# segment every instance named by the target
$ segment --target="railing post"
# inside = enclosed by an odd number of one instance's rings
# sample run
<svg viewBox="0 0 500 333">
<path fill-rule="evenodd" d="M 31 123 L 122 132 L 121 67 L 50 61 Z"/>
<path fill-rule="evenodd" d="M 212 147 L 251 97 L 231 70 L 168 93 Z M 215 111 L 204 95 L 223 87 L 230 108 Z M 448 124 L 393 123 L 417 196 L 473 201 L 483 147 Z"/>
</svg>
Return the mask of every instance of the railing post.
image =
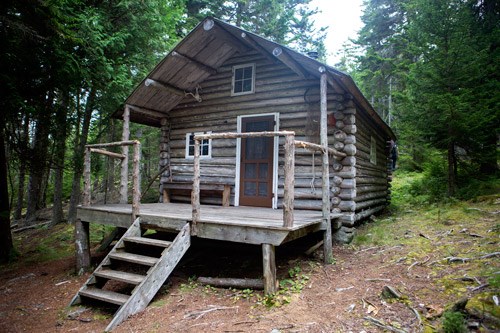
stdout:
<svg viewBox="0 0 500 333">
<path fill-rule="evenodd" d="M 285 178 L 284 183 L 283 214 L 283 227 L 292 227 L 294 222 L 294 194 L 295 178 L 294 174 L 295 152 L 295 138 L 294 134 L 285 135 L 284 154 L 284 174 Z"/>
<path fill-rule="evenodd" d="M 122 154 L 124 157 L 121 162 L 121 170 L 120 193 L 120 203 L 125 205 L 128 201 L 128 163 L 129 159 L 128 152 L 129 154 L 129 149 L 128 145 L 122 145 Z M 124 142 L 129 140 L 130 132 L 129 126 L 130 120 L 130 110 L 128 106 L 129 105 L 125 105 L 123 116 L 124 123 L 123 121 L 122 141 Z"/>
<path fill-rule="evenodd" d="M 141 193 L 140 182 L 140 163 L 141 149 L 141 145 L 139 141 L 135 141 L 134 144 L 133 168 L 133 186 L 132 209 L 132 221 L 133 223 L 139 214 L 140 204 Z"/>
<path fill-rule="evenodd" d="M 91 149 L 87 147 L 85 148 L 84 159 L 84 185 L 83 200 L 82 202 L 83 206 L 90 206 L 91 200 Z"/>
<path fill-rule="evenodd" d="M 192 235 L 196 235 L 197 231 L 197 223 L 200 218 L 200 139 L 194 138 L 194 154 L 193 165 L 194 171 L 193 182 L 193 186 L 191 195 L 192 213 L 192 222 L 191 231 Z"/>
</svg>

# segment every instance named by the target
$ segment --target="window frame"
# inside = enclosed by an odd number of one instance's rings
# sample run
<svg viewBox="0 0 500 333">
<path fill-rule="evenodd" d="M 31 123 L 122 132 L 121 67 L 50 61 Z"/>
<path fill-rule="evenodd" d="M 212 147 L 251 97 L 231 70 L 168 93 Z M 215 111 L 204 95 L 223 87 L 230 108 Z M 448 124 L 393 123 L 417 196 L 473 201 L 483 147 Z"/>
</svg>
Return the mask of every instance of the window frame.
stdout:
<svg viewBox="0 0 500 333">
<path fill-rule="evenodd" d="M 232 77 L 231 92 L 231 96 L 239 96 L 244 95 L 251 94 L 255 93 L 255 71 L 256 67 L 255 63 L 246 63 L 248 64 L 234 65 L 232 68 Z M 248 68 L 246 67 L 252 67 L 251 88 L 251 90 L 249 91 L 235 92 L 235 90 L 236 70 L 244 68 Z"/>
<path fill-rule="evenodd" d="M 376 139 L 372 134 L 370 137 L 370 163 L 374 164 L 372 165 L 377 165 L 377 144 Z"/>
<path fill-rule="evenodd" d="M 200 159 L 211 159 L 212 157 L 212 139 L 205 139 L 201 141 L 200 150 Z M 191 146 L 195 147 L 194 146 L 194 142 L 193 145 L 190 144 L 190 139 L 191 135 L 210 134 L 213 132 L 211 131 L 208 131 L 204 132 L 190 132 L 186 133 L 185 142 L 185 158 L 190 160 L 194 159 L 194 148 L 193 149 L 193 155 L 189 155 L 189 150 L 190 146 Z M 208 144 L 208 155 L 202 155 L 203 148 L 202 150 L 202 148 L 205 141 L 208 141 L 207 146 Z"/>
</svg>

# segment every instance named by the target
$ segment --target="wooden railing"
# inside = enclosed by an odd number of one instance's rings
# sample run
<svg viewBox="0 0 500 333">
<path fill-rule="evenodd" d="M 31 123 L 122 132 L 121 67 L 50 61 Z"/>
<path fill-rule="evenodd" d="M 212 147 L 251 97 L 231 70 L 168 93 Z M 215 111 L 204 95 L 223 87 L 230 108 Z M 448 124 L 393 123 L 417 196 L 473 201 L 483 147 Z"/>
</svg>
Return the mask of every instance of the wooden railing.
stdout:
<svg viewBox="0 0 500 333">
<path fill-rule="evenodd" d="M 285 153 L 284 162 L 284 171 L 285 179 L 284 186 L 283 209 L 283 227 L 292 227 L 294 219 L 293 213 L 294 209 L 294 170 L 295 148 L 294 142 L 295 132 L 291 131 L 265 131 L 263 132 L 256 132 L 236 133 L 232 132 L 224 133 L 200 134 L 194 136 L 194 167 L 193 188 L 191 196 L 193 232 L 196 232 L 196 225 L 200 218 L 200 145 L 202 140 L 211 139 L 228 139 L 285 136 L 285 141 L 284 147 Z"/>
<path fill-rule="evenodd" d="M 127 197 L 128 193 L 127 185 L 128 181 L 128 152 L 122 154 L 111 152 L 103 148 L 115 147 L 119 146 L 123 147 L 134 146 L 132 183 L 133 188 L 132 203 L 132 222 L 134 221 L 139 213 L 140 199 L 141 195 L 140 182 L 140 165 L 141 145 L 139 141 L 136 140 L 126 141 L 98 144 L 85 145 L 84 168 L 84 189 L 82 206 L 90 206 L 91 202 L 91 153 L 95 153 L 122 160 L 122 175 L 125 174 L 125 178 L 122 178 L 121 186 L 122 188 L 120 192 L 125 196 L 121 201 L 126 203 L 128 201 Z"/>
</svg>

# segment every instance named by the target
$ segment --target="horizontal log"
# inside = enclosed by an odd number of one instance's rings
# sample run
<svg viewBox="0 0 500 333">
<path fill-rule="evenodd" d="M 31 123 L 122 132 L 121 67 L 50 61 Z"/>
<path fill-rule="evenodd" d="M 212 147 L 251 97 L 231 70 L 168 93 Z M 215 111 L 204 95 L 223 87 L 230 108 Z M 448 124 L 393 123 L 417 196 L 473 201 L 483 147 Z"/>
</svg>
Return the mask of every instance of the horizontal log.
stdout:
<svg viewBox="0 0 500 333">
<path fill-rule="evenodd" d="M 341 130 L 337 130 L 334 132 L 334 136 L 335 140 L 339 141 L 343 141 L 342 142 L 346 139 L 347 134 L 343 131 Z"/>
<path fill-rule="evenodd" d="M 341 191 L 341 188 L 338 186 L 332 186 L 330 190 L 331 195 L 334 196 L 338 195 Z"/>
<path fill-rule="evenodd" d="M 355 214 L 354 218 L 354 222 L 357 222 L 366 218 L 386 208 L 386 205 L 382 205 L 380 206 L 374 207 L 360 212 Z"/>
<path fill-rule="evenodd" d="M 307 148 L 314 151 L 324 151 L 324 147 L 320 145 L 308 142 L 295 140 L 295 145 L 299 147 L 306 148 Z M 347 155 L 346 154 L 336 150 L 336 149 L 329 147 L 327 148 L 329 153 L 330 154 L 341 157 L 345 157 Z"/>
<path fill-rule="evenodd" d="M 387 192 L 386 190 L 382 190 L 384 191 L 370 192 L 358 195 L 353 201 L 360 202 L 377 198 L 386 198 L 387 196 Z"/>
<path fill-rule="evenodd" d="M 126 141 L 123 141 L 107 143 L 93 144 L 86 145 L 85 147 L 89 149 L 92 148 L 104 148 L 109 147 L 126 146 L 130 146 L 138 144 L 140 144 L 141 143 L 137 140 L 130 140 Z"/>
<path fill-rule="evenodd" d="M 360 210 L 374 206 L 378 206 L 381 204 L 386 204 L 387 202 L 386 198 L 378 198 L 380 199 L 375 199 L 367 201 L 359 202 L 357 202 L 356 207 L 357 210 Z"/>
<path fill-rule="evenodd" d="M 343 112 L 341 112 L 338 111 L 333 113 L 334 114 L 334 118 L 337 120 L 341 120 L 344 119 L 345 116 Z"/>
<path fill-rule="evenodd" d="M 357 161 L 356 157 L 352 156 L 348 156 L 346 157 L 340 161 L 341 164 L 345 166 L 355 166 Z"/>
<path fill-rule="evenodd" d="M 359 183 L 356 189 L 357 189 L 358 195 L 364 194 L 365 193 L 381 191 L 387 190 L 387 186 L 383 185 L 359 185 Z"/>
<path fill-rule="evenodd" d="M 345 145 L 343 142 L 339 141 L 335 141 L 333 145 L 334 148 L 340 151 L 342 151 Z"/>
<path fill-rule="evenodd" d="M 334 172 L 335 175 L 344 178 L 351 179 L 356 177 L 356 172 L 357 172 L 355 167 L 347 166 L 343 166 L 341 170 L 339 171 Z"/>
<path fill-rule="evenodd" d="M 124 159 L 125 157 L 125 155 L 112 152 L 102 149 L 92 148 L 91 147 L 90 151 L 96 153 L 108 156 L 114 158 L 120 159 Z"/>
<path fill-rule="evenodd" d="M 341 185 L 340 183 L 340 187 L 344 189 L 349 188 L 356 188 L 357 182 L 357 178 L 355 179 L 344 179 L 342 183 Z"/>
<path fill-rule="evenodd" d="M 343 178 L 338 176 L 334 176 L 332 177 L 331 178 L 331 183 L 334 185 L 340 185 L 342 183 L 343 179 Z"/>
<path fill-rule="evenodd" d="M 386 179 L 370 177 L 356 177 L 357 184 L 387 184 L 387 180 Z"/>
<path fill-rule="evenodd" d="M 353 144 L 345 144 L 343 151 L 346 155 L 353 156 L 356 154 L 357 150 L 355 145 Z"/>
<path fill-rule="evenodd" d="M 355 134 L 357 131 L 357 126 L 355 125 L 345 125 L 343 129 L 343 131 L 347 134 Z"/>
<path fill-rule="evenodd" d="M 353 200 L 357 195 L 357 190 L 354 188 L 350 188 L 352 189 L 341 189 L 340 193 L 337 195 L 343 200 Z"/>
<path fill-rule="evenodd" d="M 345 126 L 345 124 L 343 120 L 337 120 L 335 124 L 335 127 L 339 129 L 343 129 Z"/>
<path fill-rule="evenodd" d="M 239 133 L 233 132 L 219 133 L 201 134 L 197 134 L 194 136 L 194 140 L 219 139 L 242 138 L 267 137 L 282 136 L 295 135 L 295 132 L 291 131 L 264 131 L 262 132 L 251 132 Z"/>
<path fill-rule="evenodd" d="M 354 135 L 348 134 L 350 135 L 346 135 L 346 137 L 344 141 L 344 144 L 356 144 L 357 142 L 356 137 Z"/>
<path fill-rule="evenodd" d="M 343 211 L 348 211 L 355 212 L 356 210 L 356 202 L 352 201 L 341 200 L 339 204 L 334 206 L 335 208 L 339 208 Z"/>
<path fill-rule="evenodd" d="M 208 285 L 216 287 L 228 288 L 245 289 L 257 289 L 261 290 L 264 289 L 264 283 L 262 279 L 252 279 L 230 278 L 224 278 L 204 277 L 200 277 L 196 280 L 201 284 Z"/>
</svg>

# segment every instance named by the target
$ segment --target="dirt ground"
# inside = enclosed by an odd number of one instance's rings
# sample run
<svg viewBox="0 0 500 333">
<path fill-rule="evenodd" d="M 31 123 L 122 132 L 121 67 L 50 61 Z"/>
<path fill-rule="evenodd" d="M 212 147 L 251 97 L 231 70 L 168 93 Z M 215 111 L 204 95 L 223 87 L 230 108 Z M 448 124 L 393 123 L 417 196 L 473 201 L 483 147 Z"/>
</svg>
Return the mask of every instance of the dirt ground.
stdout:
<svg viewBox="0 0 500 333">
<path fill-rule="evenodd" d="M 114 332 L 380 332 L 385 330 L 378 325 L 385 325 L 395 332 L 416 332 L 437 330 L 440 315 L 447 306 L 456 302 L 460 295 L 472 295 L 478 285 L 485 284 L 487 278 L 475 273 L 475 278 L 460 282 L 461 293 L 452 292 L 442 278 L 454 281 L 459 277 L 473 273 L 473 262 L 453 263 L 442 262 L 442 253 L 431 250 L 425 255 L 413 256 L 414 245 L 406 240 L 412 238 L 419 241 L 432 242 L 436 248 L 448 239 L 455 244 L 463 242 L 462 253 L 477 246 L 490 252 L 498 246 L 498 231 L 486 240 L 487 226 L 499 224 L 488 215 L 484 229 L 474 231 L 478 234 L 459 234 L 460 225 L 453 227 L 447 235 L 440 235 L 441 231 L 426 231 L 425 235 L 413 229 L 394 228 L 394 238 L 402 241 L 389 245 L 334 246 L 335 264 L 324 266 L 321 260 L 321 249 L 309 257 L 302 253 L 317 240 L 311 237 L 277 249 L 278 275 L 283 283 L 282 294 L 272 298 L 266 298 L 261 291 L 224 289 L 203 286 L 195 282 L 195 276 L 257 277 L 260 273 L 260 247 L 196 241 L 176 270 L 146 310 L 130 318 L 119 326 Z M 89 276 L 74 276 L 74 258 L 68 258 L 36 264 L 23 264 L 0 270 L 0 332 L 102 332 L 111 320 L 112 309 L 89 307 L 67 307 L 71 299 Z M 387 298 L 382 296 L 383 286 L 390 286 L 400 294 L 400 298 Z M 494 257 L 481 265 L 494 265 L 498 271 L 498 259 Z M 94 258 L 96 262 L 102 259 L 101 255 Z M 35 235 L 38 231 L 24 231 Z"/>
</svg>

